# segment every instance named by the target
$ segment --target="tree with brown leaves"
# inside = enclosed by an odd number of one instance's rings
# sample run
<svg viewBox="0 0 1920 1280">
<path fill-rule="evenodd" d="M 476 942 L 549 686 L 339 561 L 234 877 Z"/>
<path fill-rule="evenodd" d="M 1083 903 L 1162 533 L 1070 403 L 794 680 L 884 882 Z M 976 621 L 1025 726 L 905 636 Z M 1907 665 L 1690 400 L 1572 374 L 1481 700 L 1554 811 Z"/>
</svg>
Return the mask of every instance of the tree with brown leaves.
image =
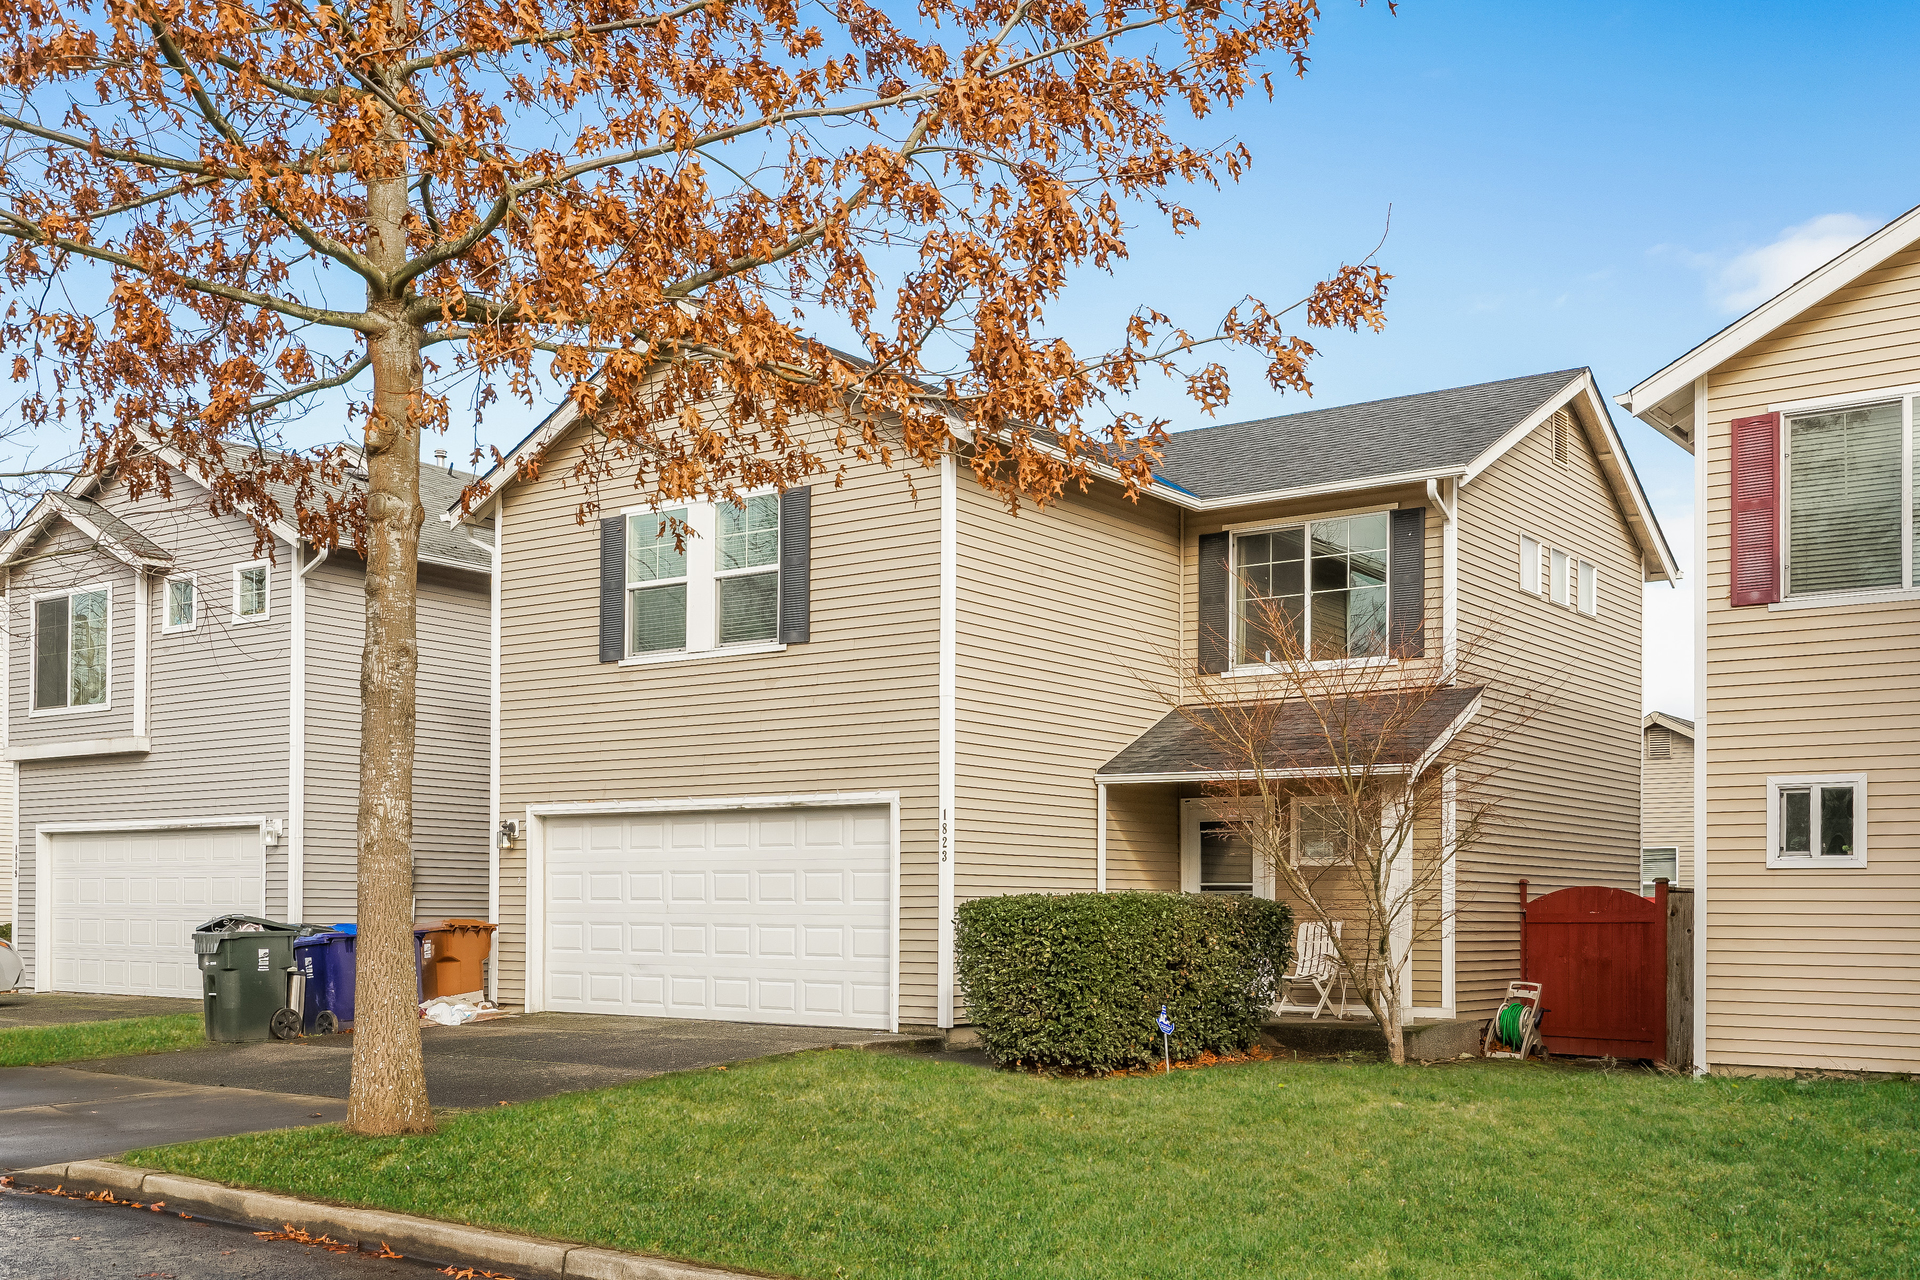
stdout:
<svg viewBox="0 0 1920 1280">
<path fill-rule="evenodd" d="M 1272 87 L 1267 63 L 1304 73 L 1315 1 L 935 0 L 883 8 L 856 0 L 802 7 L 782 0 L 466 3 L 420 0 L 20 0 L 0 14 L 7 85 L 0 213 L 10 305 L 4 327 L 31 424 L 81 432 L 88 471 L 117 473 L 133 494 L 169 485 L 153 447 L 169 445 L 212 490 L 214 510 L 291 521 L 317 547 L 351 542 L 368 561 L 359 847 L 360 1005 L 349 1128 L 369 1134 L 430 1128 L 408 970 L 419 441 L 449 425 L 459 393 L 478 411 L 503 392 L 530 404 L 545 373 L 589 411 L 596 435 L 580 470 L 584 515 L 608 483 L 666 502 L 791 485 L 865 459 L 933 464 L 964 427 L 978 480 L 1011 504 L 1048 501 L 1102 467 L 1136 486 L 1163 431 L 1119 402 L 1150 368 L 1174 374 L 1205 411 L 1227 400 L 1227 375 L 1204 349 L 1232 343 L 1262 354 L 1271 385 L 1305 391 L 1312 345 L 1282 322 L 1297 307 L 1307 327 L 1380 327 L 1386 275 L 1368 260 L 1336 270 L 1285 309 L 1249 297 L 1208 330 L 1190 331 L 1143 307 L 1104 351 L 1085 353 L 1046 332 L 1045 315 L 1078 268 L 1109 269 L 1128 252 L 1126 212 L 1141 209 L 1180 232 L 1197 225 L 1174 191 L 1239 178 L 1252 158 L 1244 146 L 1183 143 L 1169 113 L 1200 119 Z M 332 404 L 358 419 L 359 448 L 276 449 L 289 415 Z M 858 357 L 838 355 L 808 334 L 828 321 L 854 336 Z M 837 421 L 829 449 L 809 445 L 801 424 Z M 340 501 L 342 470 L 364 459 L 366 482 Z"/>
</svg>

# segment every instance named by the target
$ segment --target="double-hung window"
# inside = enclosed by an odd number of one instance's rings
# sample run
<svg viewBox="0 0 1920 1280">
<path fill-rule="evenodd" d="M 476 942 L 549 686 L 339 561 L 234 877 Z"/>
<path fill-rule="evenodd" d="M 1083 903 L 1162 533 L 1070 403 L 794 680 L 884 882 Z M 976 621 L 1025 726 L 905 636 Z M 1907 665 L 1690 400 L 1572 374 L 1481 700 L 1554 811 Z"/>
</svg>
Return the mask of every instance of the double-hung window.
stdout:
<svg viewBox="0 0 1920 1280">
<path fill-rule="evenodd" d="M 1768 866 L 1777 868 L 1858 867 L 1866 866 L 1866 777 L 1857 775 L 1774 777 L 1768 779 Z"/>
<path fill-rule="evenodd" d="M 1233 553 L 1236 605 L 1235 666 L 1289 659 L 1332 660 L 1386 656 L 1388 644 L 1388 512 L 1379 512 L 1297 524 L 1235 535 Z"/>
<path fill-rule="evenodd" d="M 1786 531 L 1784 594 L 1798 596 L 1835 592 L 1912 587 L 1910 557 L 1903 551 L 1912 538 L 1913 515 L 1903 498 L 1912 399 L 1901 397 L 1882 402 L 1787 416 L 1784 430 Z"/>
<path fill-rule="evenodd" d="M 37 596 L 33 601 L 33 711 L 43 712 L 108 706 L 109 695 L 110 611 L 111 589 L 103 585 L 58 594 Z"/>
<path fill-rule="evenodd" d="M 747 496 L 741 503 L 687 504 L 662 510 L 626 514 L 626 656 L 630 658 L 731 647 L 772 645 L 778 639 L 780 499 L 776 493 Z"/>
<path fill-rule="evenodd" d="M 1523 591 L 1546 599 L 1553 603 L 1591 616 L 1598 613 L 1598 577 L 1596 564 L 1568 550 L 1552 547 L 1534 537 L 1522 534 L 1519 540 L 1519 583 Z"/>
<path fill-rule="evenodd" d="M 235 566 L 233 573 L 233 607 L 235 620 L 239 622 L 261 621 L 270 615 L 270 565 L 263 560 L 249 563 Z"/>
<path fill-rule="evenodd" d="M 170 577 L 165 580 L 164 602 L 163 633 L 183 632 L 195 629 L 197 625 L 197 581 L 191 576 Z"/>
</svg>

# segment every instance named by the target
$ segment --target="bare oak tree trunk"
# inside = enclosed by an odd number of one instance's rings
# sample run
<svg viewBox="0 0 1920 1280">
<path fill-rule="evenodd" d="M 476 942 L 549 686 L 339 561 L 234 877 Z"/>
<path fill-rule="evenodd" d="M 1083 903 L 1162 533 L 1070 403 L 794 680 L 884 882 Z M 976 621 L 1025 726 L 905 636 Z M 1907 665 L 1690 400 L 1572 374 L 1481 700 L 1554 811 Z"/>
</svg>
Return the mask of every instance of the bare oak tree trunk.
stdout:
<svg viewBox="0 0 1920 1280">
<path fill-rule="evenodd" d="M 359 934 L 355 1040 L 347 1128 L 362 1134 L 422 1133 L 433 1129 L 422 1064 L 412 949 L 413 902 L 412 807 L 417 663 L 417 550 L 424 512 L 419 496 L 419 396 L 423 383 L 420 329 L 405 317 L 402 299 L 371 296 L 369 309 L 389 320 L 385 331 L 368 339 L 374 385 L 373 406 L 364 432 L 366 473 L 366 631 L 362 657 L 358 875 Z M 369 256 L 389 273 L 405 265 L 407 199 L 405 149 L 390 121 L 394 141 L 388 166 L 368 184 Z"/>
</svg>

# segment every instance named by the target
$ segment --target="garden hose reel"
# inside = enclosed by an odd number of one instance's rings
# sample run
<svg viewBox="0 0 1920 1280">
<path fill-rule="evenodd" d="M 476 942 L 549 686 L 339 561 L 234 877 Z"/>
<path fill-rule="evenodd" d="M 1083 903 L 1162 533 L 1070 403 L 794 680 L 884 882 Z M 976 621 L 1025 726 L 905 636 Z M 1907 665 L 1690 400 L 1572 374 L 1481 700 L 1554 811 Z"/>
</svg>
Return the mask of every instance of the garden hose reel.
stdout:
<svg viewBox="0 0 1920 1280">
<path fill-rule="evenodd" d="M 1542 983 L 1514 982 L 1508 985 L 1506 996 L 1488 1024 L 1483 1039 L 1483 1053 L 1485 1057 L 1526 1059 L 1537 1047 L 1543 1049 L 1540 1037 Z"/>
</svg>

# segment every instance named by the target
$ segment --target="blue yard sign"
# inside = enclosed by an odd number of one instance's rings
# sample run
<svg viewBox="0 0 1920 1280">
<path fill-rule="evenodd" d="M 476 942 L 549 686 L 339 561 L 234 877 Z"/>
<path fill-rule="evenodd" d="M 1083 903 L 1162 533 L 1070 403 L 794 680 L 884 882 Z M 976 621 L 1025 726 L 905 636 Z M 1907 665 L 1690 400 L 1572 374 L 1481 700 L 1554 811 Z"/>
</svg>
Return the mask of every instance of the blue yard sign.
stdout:
<svg viewBox="0 0 1920 1280">
<path fill-rule="evenodd" d="M 1163 1056 L 1166 1070 L 1170 1075 L 1170 1035 L 1175 1029 L 1174 1024 L 1168 1014 L 1164 1004 L 1160 1009 L 1155 1023 L 1163 1036 Z"/>
</svg>

